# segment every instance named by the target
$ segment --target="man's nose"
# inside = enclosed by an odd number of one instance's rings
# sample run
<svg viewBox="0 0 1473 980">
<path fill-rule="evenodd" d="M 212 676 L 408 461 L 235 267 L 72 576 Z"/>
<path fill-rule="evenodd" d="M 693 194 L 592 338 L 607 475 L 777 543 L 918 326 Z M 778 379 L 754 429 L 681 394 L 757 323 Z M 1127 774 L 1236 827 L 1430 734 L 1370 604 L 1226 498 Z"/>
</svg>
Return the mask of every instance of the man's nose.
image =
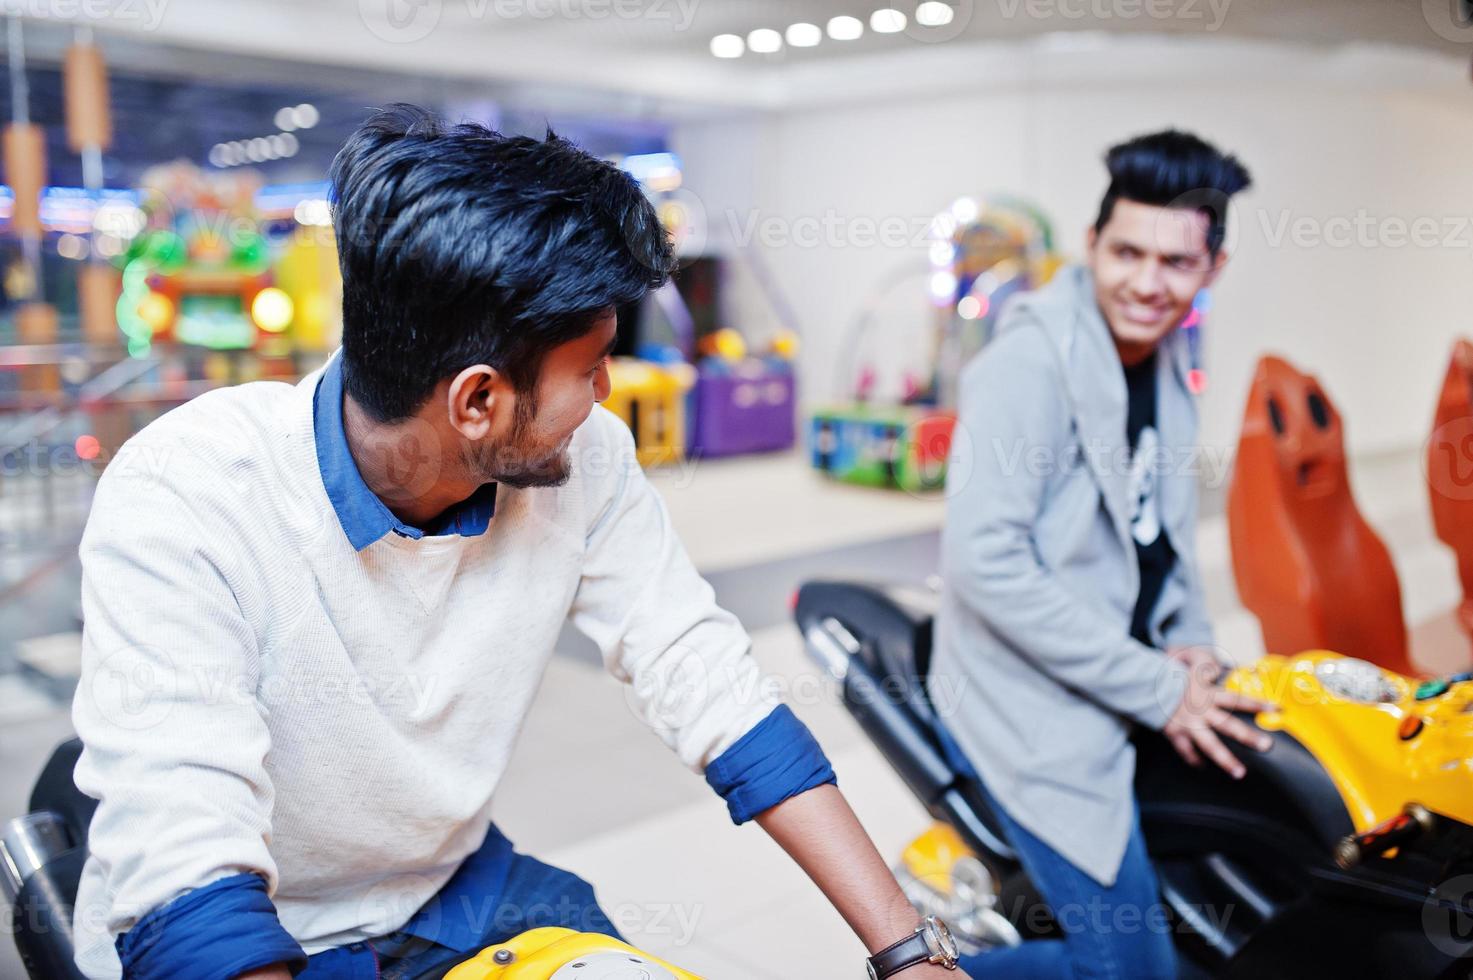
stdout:
<svg viewBox="0 0 1473 980">
<path fill-rule="evenodd" d="M 1148 257 L 1145 261 L 1141 262 L 1130 280 L 1130 288 L 1137 296 L 1145 298 L 1154 297 L 1160 294 L 1164 288 L 1161 262 L 1154 257 Z"/>
</svg>

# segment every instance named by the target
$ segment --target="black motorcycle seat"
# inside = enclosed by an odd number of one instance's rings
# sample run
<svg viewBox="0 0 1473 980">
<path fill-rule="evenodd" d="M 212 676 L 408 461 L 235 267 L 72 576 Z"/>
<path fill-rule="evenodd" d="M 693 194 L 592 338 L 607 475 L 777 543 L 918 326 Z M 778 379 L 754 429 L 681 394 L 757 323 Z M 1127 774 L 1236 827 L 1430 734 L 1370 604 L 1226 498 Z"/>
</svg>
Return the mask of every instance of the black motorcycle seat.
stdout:
<svg viewBox="0 0 1473 980">
<path fill-rule="evenodd" d="M 853 582 L 818 581 L 805 584 L 799 592 L 795 614 L 801 629 L 817 619 L 834 618 L 862 642 L 858 656 L 879 678 L 902 687 L 896 693 L 929 725 L 936 719 L 925 687 L 932 649 L 933 622 L 937 603 L 936 594 L 921 588 Z"/>
</svg>

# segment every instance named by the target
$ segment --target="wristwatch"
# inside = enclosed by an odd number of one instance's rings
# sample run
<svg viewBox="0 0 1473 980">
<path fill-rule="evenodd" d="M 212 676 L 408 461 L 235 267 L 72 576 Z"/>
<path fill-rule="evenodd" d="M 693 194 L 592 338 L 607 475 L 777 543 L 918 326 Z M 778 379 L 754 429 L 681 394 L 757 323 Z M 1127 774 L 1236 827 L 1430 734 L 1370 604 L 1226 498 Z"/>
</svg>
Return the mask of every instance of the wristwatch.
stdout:
<svg viewBox="0 0 1473 980">
<path fill-rule="evenodd" d="M 958 948 L 947 925 L 935 915 L 927 915 L 911 935 L 874 954 L 866 962 L 870 980 L 883 980 L 913 966 L 929 962 L 953 971 L 957 968 Z"/>
</svg>

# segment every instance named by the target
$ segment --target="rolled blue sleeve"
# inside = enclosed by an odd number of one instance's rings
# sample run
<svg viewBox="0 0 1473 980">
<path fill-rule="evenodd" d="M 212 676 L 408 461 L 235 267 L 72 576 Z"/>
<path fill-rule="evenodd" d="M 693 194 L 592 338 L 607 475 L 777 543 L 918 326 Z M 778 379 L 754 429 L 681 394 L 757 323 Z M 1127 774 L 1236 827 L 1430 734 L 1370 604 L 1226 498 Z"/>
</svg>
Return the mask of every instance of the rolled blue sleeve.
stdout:
<svg viewBox="0 0 1473 980">
<path fill-rule="evenodd" d="M 249 872 L 221 878 L 202 888 L 192 890 L 147 914 L 132 928 L 117 937 L 116 946 L 125 976 L 131 980 L 175 980 L 184 976 L 194 980 L 231 980 L 243 973 L 275 964 L 285 964 L 295 975 L 305 969 L 308 960 L 302 948 L 281 925 L 263 879 Z"/>
<path fill-rule="evenodd" d="M 741 824 L 787 799 L 824 784 L 838 782 L 832 766 L 810 731 L 786 705 L 779 705 L 710 764 L 704 773 L 708 784 L 725 799 L 734 824 Z"/>
</svg>

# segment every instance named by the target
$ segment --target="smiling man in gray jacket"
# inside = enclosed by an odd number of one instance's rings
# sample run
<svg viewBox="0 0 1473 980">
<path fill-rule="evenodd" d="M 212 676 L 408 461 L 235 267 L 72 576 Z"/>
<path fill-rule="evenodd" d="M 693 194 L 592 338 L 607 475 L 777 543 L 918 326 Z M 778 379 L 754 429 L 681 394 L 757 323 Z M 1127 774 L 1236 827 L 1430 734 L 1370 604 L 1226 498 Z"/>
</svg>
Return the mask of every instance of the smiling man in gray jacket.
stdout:
<svg viewBox="0 0 1473 980">
<path fill-rule="evenodd" d="M 1087 265 L 1063 270 L 1047 287 L 1018 299 L 1004 314 L 997 339 L 964 370 L 943 543 L 945 582 L 932 677 L 963 693 L 949 724 L 953 762 L 978 773 L 1023 862 L 1067 938 L 990 951 L 964 964 L 974 977 L 1174 976 L 1174 955 L 1133 800 L 1134 751 L 1127 738 L 1135 723 L 1163 731 L 1187 760 L 1199 765 L 1204 755 L 1237 777 L 1243 766 L 1225 747 L 1222 736 L 1262 749 L 1268 739 L 1230 713 L 1254 705 L 1212 686 L 1219 671 L 1195 556 L 1197 411 L 1188 382 L 1188 340 L 1177 328 L 1223 267 L 1227 200 L 1250 183 L 1243 166 L 1192 135 L 1167 130 L 1114 147 L 1105 158 L 1112 179 L 1089 237 Z"/>
</svg>

